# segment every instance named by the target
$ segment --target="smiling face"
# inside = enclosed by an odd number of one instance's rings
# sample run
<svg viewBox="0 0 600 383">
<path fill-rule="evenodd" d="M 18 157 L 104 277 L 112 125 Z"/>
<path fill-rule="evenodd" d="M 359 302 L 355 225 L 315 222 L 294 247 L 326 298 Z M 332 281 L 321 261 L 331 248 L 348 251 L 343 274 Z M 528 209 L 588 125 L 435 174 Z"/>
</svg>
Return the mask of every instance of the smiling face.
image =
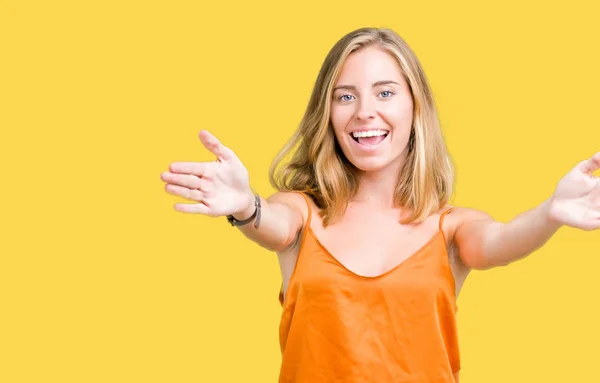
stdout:
<svg viewBox="0 0 600 383">
<path fill-rule="evenodd" d="M 331 109 L 331 121 L 336 138 L 346 158 L 357 168 L 363 171 L 379 171 L 388 169 L 399 172 L 406 156 L 413 119 L 413 103 L 410 89 L 402 73 L 397 59 L 378 46 L 368 46 L 350 54 L 344 64 L 334 87 Z"/>
</svg>

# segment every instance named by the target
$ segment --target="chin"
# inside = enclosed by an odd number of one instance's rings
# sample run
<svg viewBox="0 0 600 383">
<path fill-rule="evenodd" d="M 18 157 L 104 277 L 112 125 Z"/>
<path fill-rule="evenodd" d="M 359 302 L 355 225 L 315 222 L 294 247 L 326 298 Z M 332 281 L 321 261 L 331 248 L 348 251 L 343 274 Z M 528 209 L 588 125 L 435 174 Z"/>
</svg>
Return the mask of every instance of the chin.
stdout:
<svg viewBox="0 0 600 383">
<path fill-rule="evenodd" d="M 384 158 L 361 158 L 359 159 L 351 159 L 350 162 L 359 170 L 363 172 L 372 172 L 381 171 L 391 166 L 393 161 L 382 159 Z"/>
</svg>

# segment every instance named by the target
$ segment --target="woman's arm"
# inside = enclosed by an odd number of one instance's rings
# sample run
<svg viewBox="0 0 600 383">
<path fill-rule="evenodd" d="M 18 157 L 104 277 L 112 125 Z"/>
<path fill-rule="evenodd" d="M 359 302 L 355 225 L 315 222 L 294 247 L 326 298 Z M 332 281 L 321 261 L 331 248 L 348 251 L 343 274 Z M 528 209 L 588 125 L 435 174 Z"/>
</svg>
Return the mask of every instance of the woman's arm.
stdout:
<svg viewBox="0 0 600 383">
<path fill-rule="evenodd" d="M 459 251 L 460 258 L 468 267 L 476 269 L 485 269 L 497 266 L 502 266 L 523 258 L 542 246 L 564 225 L 585 230 L 594 230 L 600 228 L 600 178 L 594 176 L 593 172 L 600 168 L 600 153 L 596 153 L 593 157 L 578 164 L 564 177 L 560 180 L 552 197 L 536 207 L 519 215 L 508 223 L 496 222 L 488 214 L 472 209 L 458 209 L 457 216 L 458 221 L 454 239 Z"/>
<path fill-rule="evenodd" d="M 295 244 L 300 232 L 305 224 L 308 209 L 305 200 L 300 194 L 291 192 L 278 192 L 265 199 L 261 198 L 261 215 L 260 224 L 257 230 L 252 222 L 242 226 L 237 226 L 244 235 L 266 249 L 276 252 L 282 252 Z M 242 213 L 238 215 L 234 214 L 234 218 L 241 220 L 251 216 L 255 212 L 254 195 L 251 195 L 251 205 Z"/>
<path fill-rule="evenodd" d="M 486 269 L 497 266 L 505 266 L 530 254 L 545 244 L 562 225 L 549 217 L 549 200 L 545 202 L 535 208 L 521 214 L 508 223 L 497 222 L 485 213 L 471 209 L 460 209 L 460 221 L 455 233 L 455 240 L 462 262 L 469 267 L 475 269 Z"/>
</svg>

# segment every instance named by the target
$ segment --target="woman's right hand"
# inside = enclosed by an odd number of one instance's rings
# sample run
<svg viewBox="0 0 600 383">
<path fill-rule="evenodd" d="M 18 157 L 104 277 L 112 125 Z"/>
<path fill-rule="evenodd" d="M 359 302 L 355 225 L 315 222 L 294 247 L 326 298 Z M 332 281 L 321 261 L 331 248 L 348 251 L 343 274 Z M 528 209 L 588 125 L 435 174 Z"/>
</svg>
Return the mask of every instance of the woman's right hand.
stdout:
<svg viewBox="0 0 600 383">
<path fill-rule="evenodd" d="M 208 132 L 204 130 L 199 133 L 200 140 L 209 151 L 216 155 L 217 159 L 211 162 L 175 162 L 169 165 L 169 171 L 161 173 L 161 179 L 166 183 L 165 190 L 169 193 L 195 202 L 193 203 L 181 203 L 175 204 L 175 210 L 185 213 L 203 214 L 212 217 L 232 215 L 237 219 L 246 219 L 254 213 L 254 196 L 250 187 L 248 171 L 233 151 L 220 143 L 218 139 Z"/>
</svg>

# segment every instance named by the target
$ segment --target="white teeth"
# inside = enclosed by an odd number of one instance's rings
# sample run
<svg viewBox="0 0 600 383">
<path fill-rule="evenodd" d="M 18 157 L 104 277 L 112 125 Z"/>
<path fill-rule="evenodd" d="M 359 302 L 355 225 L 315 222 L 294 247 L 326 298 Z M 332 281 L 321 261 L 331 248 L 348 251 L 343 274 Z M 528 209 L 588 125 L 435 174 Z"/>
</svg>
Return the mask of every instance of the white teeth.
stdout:
<svg viewBox="0 0 600 383">
<path fill-rule="evenodd" d="M 355 138 L 363 137 L 367 137 L 382 136 L 388 133 L 388 131 L 384 130 L 370 130 L 366 131 L 353 132 L 352 135 Z"/>
</svg>

